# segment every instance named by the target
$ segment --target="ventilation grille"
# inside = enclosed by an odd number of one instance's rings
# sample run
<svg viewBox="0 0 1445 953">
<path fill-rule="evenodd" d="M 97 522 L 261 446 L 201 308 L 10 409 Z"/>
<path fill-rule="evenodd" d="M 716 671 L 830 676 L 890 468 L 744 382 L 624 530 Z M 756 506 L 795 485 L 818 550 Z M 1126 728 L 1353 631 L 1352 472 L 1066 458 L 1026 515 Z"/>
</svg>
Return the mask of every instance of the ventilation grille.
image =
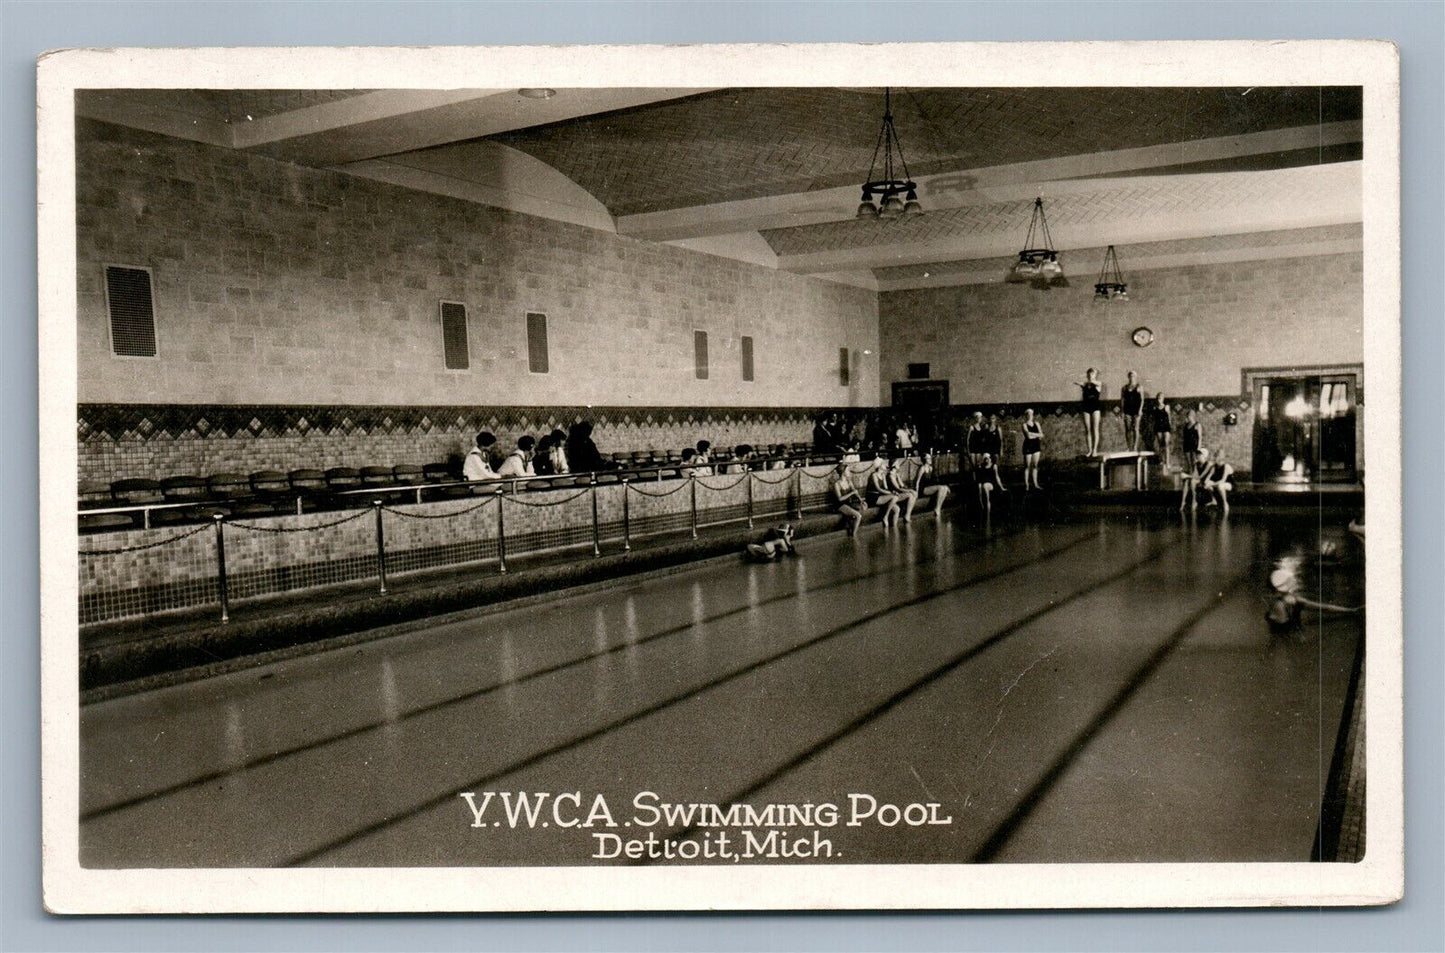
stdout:
<svg viewBox="0 0 1445 953">
<path fill-rule="evenodd" d="M 120 356 L 155 357 L 157 352 L 151 280 L 150 273 L 146 269 L 106 266 L 106 283 L 113 353 Z"/>
<path fill-rule="evenodd" d="M 908 378 L 912 380 L 922 380 L 929 379 L 931 370 L 929 362 L 921 363 L 909 363 L 907 369 Z"/>
<path fill-rule="evenodd" d="M 529 370 L 533 373 L 549 373 L 549 359 L 547 325 L 547 315 L 529 312 L 526 316 L 527 322 L 527 339 Z"/>
<path fill-rule="evenodd" d="M 469 368 L 469 345 L 466 307 L 463 304 L 443 301 L 440 306 L 445 366 L 448 370 L 464 370 Z"/>
<path fill-rule="evenodd" d="M 839 349 L 839 381 L 841 386 L 850 386 L 851 382 L 850 351 L 846 346 Z"/>
<path fill-rule="evenodd" d="M 709 376 L 708 336 L 706 331 L 694 331 L 695 375 L 698 380 L 706 380 Z"/>
<path fill-rule="evenodd" d="M 749 336 L 742 336 L 740 345 L 742 366 L 742 380 L 749 382 L 754 381 L 754 361 L 753 338 Z"/>
</svg>

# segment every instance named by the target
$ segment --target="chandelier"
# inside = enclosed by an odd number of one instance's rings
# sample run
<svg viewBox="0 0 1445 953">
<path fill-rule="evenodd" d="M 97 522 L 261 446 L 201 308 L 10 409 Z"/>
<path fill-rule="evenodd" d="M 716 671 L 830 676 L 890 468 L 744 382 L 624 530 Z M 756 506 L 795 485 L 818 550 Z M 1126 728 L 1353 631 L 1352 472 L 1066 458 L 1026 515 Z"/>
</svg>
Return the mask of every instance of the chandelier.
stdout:
<svg viewBox="0 0 1445 953">
<path fill-rule="evenodd" d="M 923 210 L 917 199 L 917 184 L 911 180 L 896 131 L 891 110 L 891 88 L 885 88 L 885 110 L 879 135 L 868 174 L 868 181 L 862 186 L 862 198 L 857 211 L 857 219 L 885 219 L 892 220 L 905 216 L 921 215 Z M 881 178 L 874 178 L 878 168 L 880 150 L 883 158 Z M 881 196 L 881 204 L 874 205 L 873 196 Z M 900 170 L 902 178 L 896 177 Z M 895 151 L 897 166 L 895 170 Z"/>
<path fill-rule="evenodd" d="M 1019 260 L 1010 267 L 1005 280 L 1010 283 L 1028 283 L 1038 290 L 1048 290 L 1052 287 L 1068 287 L 1069 283 L 1064 274 L 1050 235 L 1044 211 L 1042 197 L 1037 197 L 1025 242 L 1025 248 L 1018 253 Z"/>
<path fill-rule="evenodd" d="M 1127 285 L 1123 278 L 1114 245 L 1110 245 L 1107 249 L 1099 276 L 1094 286 L 1096 301 L 1107 301 L 1111 300 L 1128 301 Z"/>
</svg>

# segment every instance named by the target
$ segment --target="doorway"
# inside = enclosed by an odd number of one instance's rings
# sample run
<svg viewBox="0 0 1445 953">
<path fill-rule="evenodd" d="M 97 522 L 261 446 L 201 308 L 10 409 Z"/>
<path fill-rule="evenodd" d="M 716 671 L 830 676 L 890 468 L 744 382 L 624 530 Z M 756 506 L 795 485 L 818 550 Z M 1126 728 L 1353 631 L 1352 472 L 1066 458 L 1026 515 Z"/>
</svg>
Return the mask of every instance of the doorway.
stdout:
<svg viewBox="0 0 1445 953">
<path fill-rule="evenodd" d="M 1360 372 L 1331 369 L 1327 371 L 1272 371 L 1246 372 L 1252 383 L 1256 419 L 1254 429 L 1252 471 L 1255 481 L 1290 484 L 1333 482 L 1354 482 L 1358 481 L 1356 421 L 1359 398 Z"/>
<path fill-rule="evenodd" d="M 947 423 L 947 414 L 949 406 L 949 382 L 945 380 L 913 380 L 892 382 L 892 404 L 895 411 L 910 418 L 917 428 L 921 442 L 924 446 L 937 448 L 948 444 Z"/>
</svg>

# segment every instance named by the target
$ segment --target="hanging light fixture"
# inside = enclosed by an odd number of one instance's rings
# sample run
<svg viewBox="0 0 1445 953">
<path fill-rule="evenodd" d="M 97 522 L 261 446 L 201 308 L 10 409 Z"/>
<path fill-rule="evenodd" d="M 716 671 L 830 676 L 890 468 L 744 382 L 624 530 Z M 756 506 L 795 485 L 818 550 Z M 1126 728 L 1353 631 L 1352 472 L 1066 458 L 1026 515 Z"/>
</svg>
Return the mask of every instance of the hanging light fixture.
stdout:
<svg viewBox="0 0 1445 953">
<path fill-rule="evenodd" d="M 891 88 L 885 88 L 885 109 L 882 126 L 871 162 L 867 181 L 862 188 L 862 197 L 857 212 L 857 219 L 895 219 L 920 215 L 924 212 L 917 198 L 917 184 L 911 180 L 896 131 L 891 110 Z M 879 156 L 882 152 L 882 178 L 874 178 L 879 168 Z M 874 195 L 882 200 L 877 206 L 873 203 Z"/>
<path fill-rule="evenodd" d="M 1099 276 L 1094 286 L 1096 301 L 1129 301 L 1127 286 L 1122 275 L 1115 247 L 1111 245 L 1107 248 Z"/>
<path fill-rule="evenodd" d="M 1005 280 L 1010 283 L 1027 283 L 1039 290 L 1048 290 L 1053 287 L 1069 287 L 1069 282 L 1065 276 L 1049 231 L 1044 211 L 1042 197 L 1037 197 L 1025 242 L 1025 248 L 1018 253 L 1019 260 L 1010 267 Z"/>
</svg>

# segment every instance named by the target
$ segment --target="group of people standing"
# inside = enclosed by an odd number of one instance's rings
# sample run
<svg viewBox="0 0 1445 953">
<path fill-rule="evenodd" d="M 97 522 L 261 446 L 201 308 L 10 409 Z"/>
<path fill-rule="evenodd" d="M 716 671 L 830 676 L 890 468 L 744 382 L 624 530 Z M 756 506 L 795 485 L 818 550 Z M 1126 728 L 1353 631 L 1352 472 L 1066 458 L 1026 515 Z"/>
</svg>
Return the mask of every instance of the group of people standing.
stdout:
<svg viewBox="0 0 1445 953">
<path fill-rule="evenodd" d="M 1125 384 L 1120 388 L 1120 409 L 1123 420 L 1126 450 L 1139 452 L 1142 436 L 1141 422 L 1147 417 L 1152 426 L 1155 453 L 1159 455 L 1167 473 L 1170 467 L 1170 453 L 1173 429 L 1170 410 L 1162 392 L 1157 392 L 1146 409 L 1146 399 L 1135 371 L 1127 371 Z M 1087 368 L 1085 380 L 1074 382 L 1081 390 L 1081 412 L 1086 434 L 1086 456 L 1096 456 L 1100 454 L 1103 390 L 1096 368 Z"/>
<path fill-rule="evenodd" d="M 1202 428 L 1197 410 L 1189 409 L 1180 433 L 1182 491 L 1180 508 L 1197 507 L 1200 494 L 1207 496 L 1206 506 L 1219 505 L 1226 513 L 1229 509 L 1228 496 L 1234 469 L 1228 462 L 1222 449 L 1211 450 L 1204 445 Z M 1120 407 L 1127 450 L 1138 452 L 1142 438 L 1141 423 L 1147 414 L 1153 433 L 1153 450 L 1158 455 L 1165 473 L 1173 472 L 1172 450 L 1173 424 L 1170 410 L 1162 392 L 1158 392 L 1147 407 L 1136 373 L 1130 370 L 1120 392 Z M 1099 455 L 1103 392 L 1096 369 L 1088 367 L 1084 381 L 1075 383 L 1082 391 L 1081 412 L 1085 426 L 1088 456 Z"/>
</svg>

